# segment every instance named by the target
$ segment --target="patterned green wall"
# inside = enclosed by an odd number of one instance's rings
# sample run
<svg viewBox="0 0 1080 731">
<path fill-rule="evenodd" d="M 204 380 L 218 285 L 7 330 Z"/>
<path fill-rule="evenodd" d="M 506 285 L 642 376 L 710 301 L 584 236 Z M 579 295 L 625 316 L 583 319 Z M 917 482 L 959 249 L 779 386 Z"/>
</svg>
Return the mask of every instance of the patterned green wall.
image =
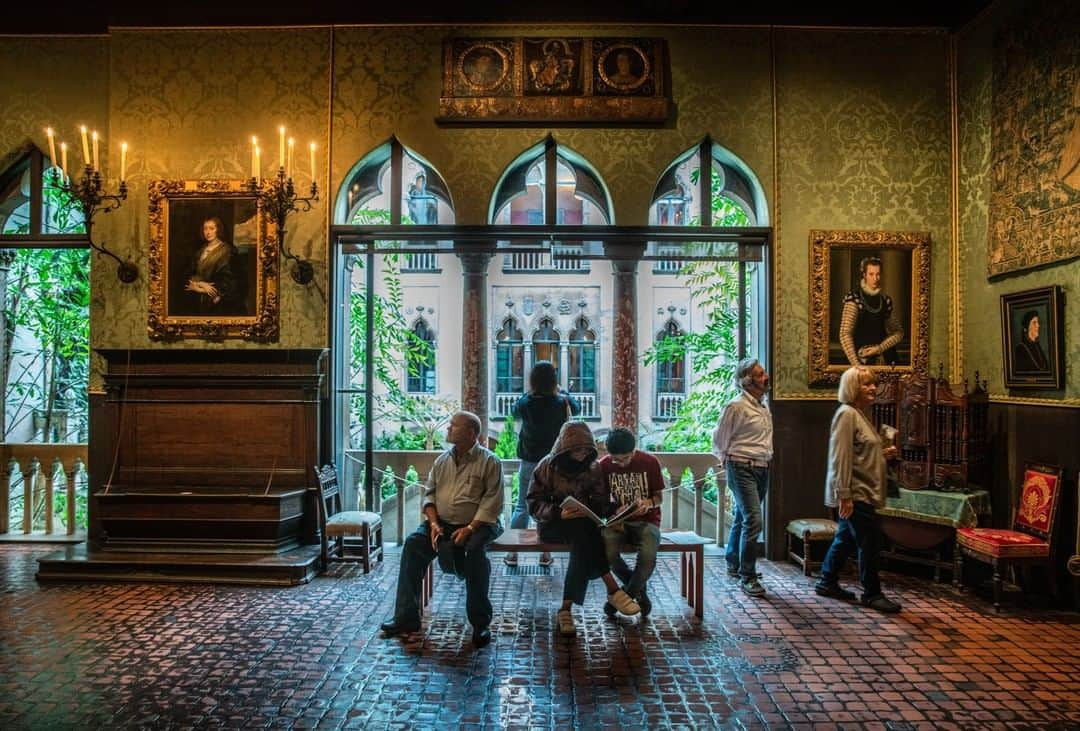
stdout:
<svg viewBox="0 0 1080 731">
<path fill-rule="evenodd" d="M 994 34 L 1001 23 L 1024 23 L 1021 2 L 995 4 L 992 12 L 968 27 L 959 39 L 958 83 L 960 100 L 960 207 L 962 319 L 964 360 L 967 371 L 979 370 L 988 381 L 991 398 L 1053 404 L 1080 405 L 1080 274 L 1080 260 L 987 281 L 991 140 L 991 71 Z M 1000 295 L 1057 284 L 1063 287 L 1065 294 L 1064 343 L 1066 367 L 1066 386 L 1064 390 L 1047 392 L 1005 391 L 1004 382 L 1000 311 Z"/>
<path fill-rule="evenodd" d="M 776 41 L 779 160 L 779 257 L 775 339 L 777 354 L 774 366 L 777 396 L 834 398 L 833 392 L 807 391 L 809 231 L 813 229 L 927 230 L 931 233 L 932 277 L 930 340 L 930 368 L 948 360 L 948 319 L 950 275 L 948 87 L 946 69 L 947 38 L 939 34 L 917 34 L 791 30 L 778 32 Z"/>
<path fill-rule="evenodd" d="M 662 27 L 529 27 L 495 28 L 310 28 L 275 30 L 116 31 L 107 39 L 50 42 L 18 39 L 4 44 L 1 88 L 21 106 L 36 105 L 15 127 L 41 128 L 57 109 L 104 117 L 107 97 L 110 137 L 129 139 L 131 199 L 100 229 L 114 247 L 135 257 L 143 276 L 133 286 L 118 283 L 109 265 L 95 270 L 92 316 L 95 347 L 152 347 L 146 335 L 146 183 L 157 178 L 229 178 L 247 176 L 251 133 L 268 139 L 282 121 L 302 139 L 315 138 L 330 165 L 331 183 L 315 211 L 293 217 L 288 245 L 317 261 L 317 286 L 302 288 L 283 278 L 281 347 L 322 346 L 326 339 L 326 231 L 335 189 L 354 162 L 393 134 L 433 163 L 449 183 L 460 223 L 483 223 L 492 191 L 503 169 L 516 155 L 548 134 L 587 157 L 610 186 L 617 224 L 643 224 L 656 178 L 673 158 L 708 134 L 745 161 L 763 183 L 777 229 L 776 396 L 831 398 L 831 393 L 807 390 L 807 238 L 810 228 L 930 229 L 934 240 L 931 363 L 947 360 L 949 268 L 949 153 L 946 37 L 942 34 Z M 668 39 L 675 117 L 663 128 L 440 127 L 434 122 L 441 86 L 441 49 L 444 36 L 463 35 L 655 35 Z M 93 53 L 64 52 L 64 72 L 26 75 L 26 69 L 45 68 L 37 59 L 54 55 L 50 43 L 65 49 L 85 43 Z M 8 150 L 22 139 L 5 120 L 0 141 Z M 189 340 L 159 347 L 208 347 L 205 341 Z M 254 347 L 240 340 L 209 347 Z"/>
</svg>

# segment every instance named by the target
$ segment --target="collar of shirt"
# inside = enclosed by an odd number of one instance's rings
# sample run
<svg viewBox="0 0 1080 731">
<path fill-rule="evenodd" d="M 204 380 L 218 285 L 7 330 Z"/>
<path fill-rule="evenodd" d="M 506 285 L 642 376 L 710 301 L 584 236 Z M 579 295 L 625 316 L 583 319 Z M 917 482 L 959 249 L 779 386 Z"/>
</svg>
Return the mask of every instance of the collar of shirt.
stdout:
<svg viewBox="0 0 1080 731">
<path fill-rule="evenodd" d="M 474 459 L 479 445 L 479 441 L 476 441 L 469 449 L 459 454 L 456 447 L 452 447 L 449 451 L 456 466 L 457 465 L 471 461 Z"/>
<path fill-rule="evenodd" d="M 742 392 L 748 401 L 757 408 L 766 409 L 764 401 L 764 395 L 760 398 L 757 397 L 744 388 Z"/>
</svg>

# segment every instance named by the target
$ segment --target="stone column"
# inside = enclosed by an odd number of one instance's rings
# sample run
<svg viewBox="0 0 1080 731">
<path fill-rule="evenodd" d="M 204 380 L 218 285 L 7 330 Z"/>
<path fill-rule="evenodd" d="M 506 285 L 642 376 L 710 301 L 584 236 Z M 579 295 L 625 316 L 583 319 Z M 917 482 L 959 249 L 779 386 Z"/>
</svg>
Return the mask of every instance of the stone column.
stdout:
<svg viewBox="0 0 1080 731">
<path fill-rule="evenodd" d="M 645 244 L 605 244 L 605 252 L 611 259 L 614 283 L 613 296 L 613 329 L 611 399 L 612 416 L 611 423 L 612 427 L 624 427 L 636 433 L 638 424 L 638 372 L 636 279 L 638 262 L 644 252 Z"/>
<path fill-rule="evenodd" d="M 461 263 L 463 275 L 462 348 L 462 370 L 461 393 L 462 408 L 478 415 L 483 423 L 482 438 L 487 434 L 488 410 L 488 369 L 487 270 L 493 254 L 488 246 L 457 245 L 454 250 Z"/>
</svg>

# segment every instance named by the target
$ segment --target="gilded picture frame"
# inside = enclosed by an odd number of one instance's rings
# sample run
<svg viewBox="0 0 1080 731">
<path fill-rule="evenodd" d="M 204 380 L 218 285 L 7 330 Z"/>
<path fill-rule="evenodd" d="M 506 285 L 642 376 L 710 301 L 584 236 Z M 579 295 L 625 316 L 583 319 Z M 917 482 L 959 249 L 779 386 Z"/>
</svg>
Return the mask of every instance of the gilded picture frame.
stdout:
<svg viewBox="0 0 1080 731">
<path fill-rule="evenodd" d="M 808 327 L 809 335 L 809 385 L 817 387 L 835 386 L 844 370 L 856 363 L 885 372 L 926 374 L 928 366 L 928 333 L 930 302 L 930 236 L 928 232 L 857 230 L 811 230 L 810 235 L 810 267 Z"/>
<path fill-rule="evenodd" d="M 1060 286 L 1054 285 L 1000 295 L 1004 378 L 1005 387 L 1011 389 L 1035 389 L 1052 390 L 1064 388 L 1064 334 L 1063 299 Z"/>
<path fill-rule="evenodd" d="M 280 329 L 279 292 L 280 265 L 275 231 L 247 180 L 157 180 L 149 184 L 149 221 L 150 225 L 148 331 L 152 339 L 200 338 L 207 339 L 240 338 L 263 341 L 276 341 Z"/>
</svg>

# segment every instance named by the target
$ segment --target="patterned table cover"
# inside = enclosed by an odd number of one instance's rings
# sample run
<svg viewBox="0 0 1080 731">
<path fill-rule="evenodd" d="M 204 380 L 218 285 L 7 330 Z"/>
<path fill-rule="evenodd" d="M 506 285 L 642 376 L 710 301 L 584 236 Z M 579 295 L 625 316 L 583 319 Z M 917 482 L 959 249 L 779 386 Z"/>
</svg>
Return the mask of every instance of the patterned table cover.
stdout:
<svg viewBox="0 0 1080 731">
<path fill-rule="evenodd" d="M 991 512 L 991 503 L 988 491 L 979 489 L 966 493 L 951 493 L 929 490 L 911 490 L 900 488 L 900 497 L 887 499 L 886 507 L 879 509 L 879 515 L 895 517 L 958 528 L 967 528 L 976 527 L 979 523 L 979 516 L 988 516 Z"/>
</svg>

